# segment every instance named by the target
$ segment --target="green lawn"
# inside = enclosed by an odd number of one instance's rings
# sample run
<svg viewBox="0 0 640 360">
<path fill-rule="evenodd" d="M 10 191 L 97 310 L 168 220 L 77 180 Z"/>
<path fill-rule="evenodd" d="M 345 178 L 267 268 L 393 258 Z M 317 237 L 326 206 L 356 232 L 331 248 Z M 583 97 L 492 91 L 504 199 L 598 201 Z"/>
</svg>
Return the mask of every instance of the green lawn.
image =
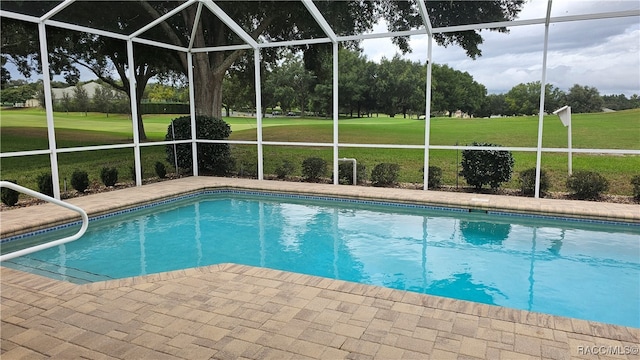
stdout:
<svg viewBox="0 0 640 360">
<path fill-rule="evenodd" d="M 533 147 L 537 145 L 538 117 L 513 117 L 494 119 L 463 119 L 431 118 L 430 144 L 435 145 L 469 144 L 474 141 L 495 143 L 506 146 Z M 640 149 L 640 110 L 613 113 L 573 114 L 573 148 L 587 148 Z M 55 113 L 56 137 L 59 148 L 102 144 L 131 143 L 132 136 L 131 121 L 126 115 L 115 115 L 71 113 Z M 425 121 L 398 117 L 381 116 L 355 119 L 340 119 L 338 132 L 340 143 L 423 144 Z M 45 112 L 35 109 L 0 111 L 0 148 L 2 152 L 47 149 L 48 145 Z M 58 155 L 62 182 L 76 169 L 86 170 L 93 181 L 98 181 L 100 168 L 113 165 L 119 169 L 120 181 L 131 181 L 130 168 L 133 164 L 133 149 L 127 149 L 94 151 L 82 153 L 63 153 Z M 268 141 L 321 142 L 331 143 L 333 139 L 333 124 L 331 119 L 304 119 L 284 117 L 263 119 L 263 140 Z M 574 154 L 573 170 L 591 170 L 601 172 L 611 183 L 610 193 L 631 195 L 630 178 L 640 173 L 640 156 L 611 156 Z M 370 171 L 377 163 L 394 162 L 401 165 L 401 181 L 422 183 L 423 150 L 348 148 L 340 147 L 339 157 L 354 157 Z M 1 165 L 2 179 L 14 179 L 25 186 L 36 188 L 35 178 L 49 167 L 49 155 L 16 158 L 4 158 Z M 300 174 L 300 165 L 306 157 L 321 156 L 331 164 L 332 148 L 264 146 L 265 174 L 272 174 L 284 158 L 298 164 L 297 174 Z M 454 150 L 431 150 L 430 164 L 442 167 L 445 185 L 465 184 L 464 179 L 456 177 L 461 154 Z M 567 171 L 567 154 L 544 153 L 541 166 L 550 173 L 553 191 L 564 191 Z M 543 131 L 543 146 L 564 148 L 567 144 L 567 131 L 556 116 L 545 116 Z M 148 141 L 163 141 L 169 123 L 177 115 L 144 115 L 144 122 Z M 257 138 L 256 119 L 247 117 L 224 118 L 232 126 L 231 140 L 253 140 Z M 245 175 L 255 173 L 257 152 L 256 147 L 251 145 L 232 146 L 238 169 Z M 164 146 L 142 147 L 144 177 L 154 177 L 153 164 L 157 161 L 165 161 Z M 535 165 L 536 153 L 514 153 L 515 167 L 513 179 L 506 187 L 517 187 L 517 173 Z M 168 171 L 174 170 L 167 163 Z"/>
</svg>

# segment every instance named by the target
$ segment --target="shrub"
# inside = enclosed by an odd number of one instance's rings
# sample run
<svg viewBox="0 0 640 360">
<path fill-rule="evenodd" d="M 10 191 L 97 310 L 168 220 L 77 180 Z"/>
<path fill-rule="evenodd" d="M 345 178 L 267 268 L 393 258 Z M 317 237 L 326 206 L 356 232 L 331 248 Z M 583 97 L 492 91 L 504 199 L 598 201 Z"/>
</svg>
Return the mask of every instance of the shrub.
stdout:
<svg viewBox="0 0 640 360">
<path fill-rule="evenodd" d="M 521 188 L 521 194 L 528 196 L 532 196 L 535 194 L 536 168 L 531 168 L 520 172 L 520 177 L 519 177 Z M 540 196 L 544 196 L 547 192 L 550 186 L 550 182 L 546 172 L 544 169 L 540 169 Z"/>
<path fill-rule="evenodd" d="M 236 172 L 239 177 L 243 177 L 256 178 L 258 177 L 258 168 L 257 159 L 253 158 L 243 157 L 238 162 L 236 165 Z"/>
<path fill-rule="evenodd" d="M 276 174 L 279 179 L 285 179 L 286 177 L 292 175 L 295 170 L 295 164 L 288 160 L 283 160 L 279 166 L 275 169 Z"/>
<path fill-rule="evenodd" d="M 327 170 L 327 163 L 324 159 L 317 157 L 310 157 L 303 160 L 302 167 L 302 174 L 306 181 L 317 181 L 326 174 Z"/>
<path fill-rule="evenodd" d="M 8 206 L 13 206 L 18 202 L 19 196 L 19 192 L 15 190 L 8 188 L 3 187 L 0 191 L 0 196 L 2 203 L 3 203 Z M 5 180 L 12 183 L 17 184 L 17 180 Z"/>
<path fill-rule="evenodd" d="M 640 175 L 636 175 L 632 177 L 631 182 L 631 183 L 633 187 L 633 194 L 634 198 L 636 201 L 640 201 Z"/>
<path fill-rule="evenodd" d="M 372 171 L 371 176 L 372 185 L 375 186 L 382 187 L 395 185 L 397 183 L 400 167 L 397 163 L 381 163 L 376 165 Z"/>
<path fill-rule="evenodd" d="M 39 192 L 49 196 L 52 197 L 54 196 L 53 186 L 53 182 L 51 173 L 43 173 L 37 177 L 37 181 Z"/>
<path fill-rule="evenodd" d="M 154 166 L 156 175 L 160 178 L 165 178 L 166 176 L 166 167 L 162 162 L 158 161 L 157 161 Z"/>
<path fill-rule="evenodd" d="M 130 178 L 135 184 L 136 180 L 136 174 L 135 165 L 134 165 L 129 168 L 130 170 Z M 144 173 L 142 167 L 141 169 L 141 173 L 142 177 L 144 177 Z"/>
<path fill-rule="evenodd" d="M 86 171 L 76 170 L 72 173 L 71 180 L 71 184 L 73 188 L 79 192 L 83 192 L 88 188 L 89 184 L 89 179 L 88 174 Z"/>
<path fill-rule="evenodd" d="M 595 199 L 599 197 L 601 193 L 608 190 L 608 180 L 597 172 L 587 171 L 576 171 L 568 178 L 566 186 L 573 193 L 571 194 L 574 198 L 581 199 Z"/>
<path fill-rule="evenodd" d="M 429 166 L 428 169 L 429 170 L 428 175 L 428 186 L 430 189 L 433 188 L 437 188 L 441 187 L 443 183 L 442 178 L 442 170 L 440 167 L 434 166 Z M 424 168 L 422 168 L 420 172 L 424 173 Z"/>
<path fill-rule="evenodd" d="M 349 162 L 340 162 L 338 170 L 339 183 L 345 185 L 353 185 L 353 163 Z M 361 163 L 357 163 L 356 170 L 357 168 L 357 179 L 356 183 L 359 184 L 363 183 L 367 179 L 366 166 Z"/>
<path fill-rule="evenodd" d="M 197 144 L 198 166 L 200 172 L 215 175 L 223 176 L 228 175 L 234 166 L 229 144 L 220 144 L 201 143 Z M 205 116 L 196 116 L 196 134 L 198 139 L 215 140 L 223 140 L 229 137 L 231 133 L 231 129 L 229 125 L 221 119 Z M 189 116 L 174 119 L 168 128 L 165 140 L 173 140 L 173 135 L 175 132 L 175 140 L 191 139 L 191 120 Z M 192 144 L 179 144 L 175 145 L 177 156 L 177 164 L 179 168 L 192 170 Z M 173 165 L 175 162 L 174 145 L 167 145 L 165 149 L 167 157 L 167 161 Z"/>
<path fill-rule="evenodd" d="M 459 174 L 464 177 L 467 183 L 479 190 L 483 185 L 488 184 L 494 190 L 500 187 L 501 183 L 510 181 L 514 163 L 513 157 L 510 151 L 490 150 L 463 150 L 462 155 L 462 170 Z M 474 142 L 472 146 L 500 146 L 500 145 L 485 143 L 478 143 Z"/>
<path fill-rule="evenodd" d="M 101 170 L 100 176 L 101 180 L 105 186 L 114 186 L 118 179 L 118 172 L 116 168 L 111 168 L 103 167 Z"/>
</svg>

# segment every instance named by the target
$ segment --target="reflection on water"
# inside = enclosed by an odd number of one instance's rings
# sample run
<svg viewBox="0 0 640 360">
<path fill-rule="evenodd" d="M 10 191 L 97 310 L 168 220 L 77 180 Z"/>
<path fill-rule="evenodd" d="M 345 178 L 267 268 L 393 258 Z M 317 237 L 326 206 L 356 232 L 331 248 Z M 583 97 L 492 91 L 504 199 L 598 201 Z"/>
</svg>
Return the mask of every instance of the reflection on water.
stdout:
<svg viewBox="0 0 640 360">
<path fill-rule="evenodd" d="M 460 221 L 460 230 L 465 241 L 475 245 L 484 245 L 488 244 L 495 245 L 501 245 L 503 241 L 508 239 L 511 229 L 511 224 L 505 223 L 492 223 L 484 221 Z"/>
<path fill-rule="evenodd" d="M 16 259 L 4 265 L 74 282 L 98 281 L 228 262 L 265 267 L 491 304 L 640 327 L 640 257 L 639 230 L 633 231 L 568 223 L 503 217 L 497 218 L 484 214 L 437 212 L 420 209 L 412 212 L 388 207 L 367 208 L 340 204 L 309 204 L 239 198 L 206 199 L 187 204 L 173 205 L 94 223 L 81 240 Z"/>
<path fill-rule="evenodd" d="M 494 298 L 494 294 L 505 295 L 497 288 L 474 282 L 470 273 L 456 273 L 456 274 L 452 274 L 450 278 L 433 281 L 427 289 L 426 293 L 439 296 L 452 297 L 458 299 L 478 302 L 495 305 Z"/>
</svg>

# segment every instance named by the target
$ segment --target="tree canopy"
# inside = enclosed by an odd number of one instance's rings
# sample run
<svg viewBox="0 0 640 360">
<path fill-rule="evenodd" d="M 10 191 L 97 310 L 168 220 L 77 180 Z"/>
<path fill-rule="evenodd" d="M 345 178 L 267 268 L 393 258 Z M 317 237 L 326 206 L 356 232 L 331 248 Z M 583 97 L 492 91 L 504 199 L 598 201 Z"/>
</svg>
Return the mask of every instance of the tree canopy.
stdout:
<svg viewBox="0 0 640 360">
<path fill-rule="evenodd" d="M 65 73 L 71 83 L 77 80 L 77 63 L 92 70 L 100 79 L 129 94 L 129 85 L 126 73 L 128 67 L 125 42 L 104 36 L 87 34 L 48 26 L 49 53 L 52 73 Z M 289 2 L 284 7 L 280 1 L 218 1 L 217 5 L 223 10 L 254 39 L 270 41 L 308 39 L 327 36 L 301 2 Z M 379 19 L 384 19 L 392 31 L 408 30 L 422 26 L 422 19 L 414 1 L 381 0 L 377 1 L 318 1 L 314 3 L 330 24 L 335 32 L 342 35 L 358 34 L 371 30 Z M 176 7 L 176 1 L 111 1 L 104 2 L 76 2 L 66 8 L 57 16 L 60 20 L 123 34 L 129 34 Z M 221 19 L 207 11 L 203 11 L 194 32 L 193 26 L 196 22 L 197 8 L 196 3 L 145 33 L 148 38 L 165 40 L 176 45 L 187 46 L 191 40 L 195 48 L 239 44 L 239 38 Z M 427 1 L 426 6 L 434 27 L 513 20 L 522 8 L 524 0 L 492 0 L 488 1 Z M 247 51 L 241 50 L 194 53 L 194 81 L 196 110 L 198 114 L 220 117 L 222 106 L 222 84 L 227 70 Z M 36 70 L 39 62 L 38 38 L 35 25 L 8 19 L 2 19 L 2 52 L 5 59 L 10 59 L 25 73 Z M 136 43 L 134 50 L 137 100 L 141 98 L 148 80 L 155 75 L 170 72 L 187 73 L 188 65 L 185 54 Z M 444 45 L 460 45 L 472 59 L 481 55 L 482 38 L 479 31 L 470 30 L 461 32 L 441 33 L 434 35 L 435 42 Z M 298 47 L 303 52 L 306 68 L 319 74 L 322 56 L 331 47 L 318 45 Z M 7 1 L 3 6 L 27 13 L 45 13 L 46 9 L 35 9 L 52 6 L 47 2 Z M 261 50 L 262 61 L 273 63 L 279 56 L 278 48 L 266 48 Z M 403 52 L 410 51 L 407 37 L 399 37 L 392 39 Z M 144 128 L 140 117 L 138 124 L 140 135 L 144 140 Z M 119 75 L 119 81 L 110 76 L 112 68 Z M 99 5 L 102 10 L 98 17 L 95 10 Z M 493 30 L 506 31 L 503 27 Z"/>
</svg>

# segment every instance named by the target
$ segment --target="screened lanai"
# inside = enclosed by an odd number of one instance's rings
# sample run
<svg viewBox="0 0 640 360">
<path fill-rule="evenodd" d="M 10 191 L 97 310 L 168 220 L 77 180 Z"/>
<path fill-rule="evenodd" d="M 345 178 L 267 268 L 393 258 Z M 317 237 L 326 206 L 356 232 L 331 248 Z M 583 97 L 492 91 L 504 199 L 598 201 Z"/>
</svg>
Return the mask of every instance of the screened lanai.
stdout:
<svg viewBox="0 0 640 360">
<path fill-rule="evenodd" d="M 555 10 L 560 2 L 537 1 L 539 12 L 520 16 L 517 11 L 506 9 L 498 16 L 457 16 L 469 10 L 455 8 L 479 2 L 458 1 L 446 2 L 420 0 L 383 2 L 375 18 L 357 10 L 369 10 L 373 3 L 354 1 L 337 2 L 308 0 L 266 3 L 200 0 L 153 2 L 101 2 L 68 0 L 35 2 L 5 1 L 0 2 L 0 17 L 37 25 L 40 66 L 43 74 L 51 74 L 48 44 L 49 36 L 61 29 L 117 40 L 126 45 L 121 57 L 126 57 L 122 81 L 129 87 L 133 138 L 130 143 L 61 148 L 56 140 L 56 124 L 51 93 L 51 76 L 43 76 L 48 142 L 48 148 L 1 153 L 2 158 L 42 155 L 49 155 L 55 197 L 60 200 L 61 194 L 58 158 L 60 154 L 128 148 L 133 151 L 136 186 L 142 186 L 141 160 L 147 147 L 180 144 L 192 144 L 193 176 L 199 176 L 197 147 L 198 143 L 223 143 L 255 147 L 257 151 L 257 179 L 264 180 L 264 148 L 289 146 L 332 149 L 333 183 L 338 184 L 338 165 L 342 158 L 341 148 L 405 149 L 423 152 L 423 188 L 428 189 L 430 153 L 439 150 L 505 150 L 535 154 L 536 182 L 535 198 L 540 196 L 540 174 L 543 153 L 588 153 L 630 155 L 640 155 L 639 149 L 601 148 L 582 147 L 578 149 L 543 146 L 545 104 L 545 87 L 551 80 L 548 73 L 548 48 L 551 26 L 590 23 L 595 31 L 606 28 L 607 22 L 619 19 L 640 19 L 640 9 L 636 2 L 627 2 L 617 11 L 601 11 L 594 7 L 590 12 L 569 14 Z M 536 45 L 540 47 L 537 69 L 540 83 L 537 134 L 532 134 L 534 146 L 487 148 L 478 146 L 433 144 L 431 136 L 432 64 L 447 60 L 434 57 L 434 42 L 449 42 L 449 46 L 460 46 L 465 40 L 455 39 L 465 33 L 473 37 L 490 29 L 505 31 L 522 27 L 534 29 Z M 418 38 L 424 44 L 420 47 L 427 69 L 423 84 L 425 97 L 424 142 L 417 144 L 357 143 L 346 141 L 340 136 L 339 99 L 339 47 L 380 39 L 392 39 L 401 50 L 409 40 Z M 331 114 L 333 126 L 329 141 L 267 141 L 263 139 L 262 63 L 282 48 L 308 50 L 320 45 L 331 46 Z M 137 69 L 142 60 L 136 54 L 140 46 L 152 47 L 184 64 L 188 84 L 192 139 L 146 142 L 137 121 L 140 113 Z M 255 140 L 213 140 L 199 139 L 196 134 L 196 114 L 211 112 L 200 105 L 204 94 L 213 91 L 206 82 L 196 83 L 210 68 L 205 68 L 201 60 L 204 53 L 210 60 L 221 55 L 220 65 L 230 66 L 238 52 L 251 53 L 253 62 L 246 67 L 252 69 L 255 92 Z M 506 6 L 521 6 L 519 1 L 494 2 Z M 217 38 L 223 31 L 208 24 L 218 24 L 228 36 Z M 221 104 L 214 102 L 210 106 L 219 109 Z M 213 71 L 211 77 L 224 75 Z M 380 21 L 386 23 L 384 27 L 376 26 Z M 347 15 L 355 18 L 344 21 Z M 345 23 L 356 24 L 345 28 Z"/>
</svg>

